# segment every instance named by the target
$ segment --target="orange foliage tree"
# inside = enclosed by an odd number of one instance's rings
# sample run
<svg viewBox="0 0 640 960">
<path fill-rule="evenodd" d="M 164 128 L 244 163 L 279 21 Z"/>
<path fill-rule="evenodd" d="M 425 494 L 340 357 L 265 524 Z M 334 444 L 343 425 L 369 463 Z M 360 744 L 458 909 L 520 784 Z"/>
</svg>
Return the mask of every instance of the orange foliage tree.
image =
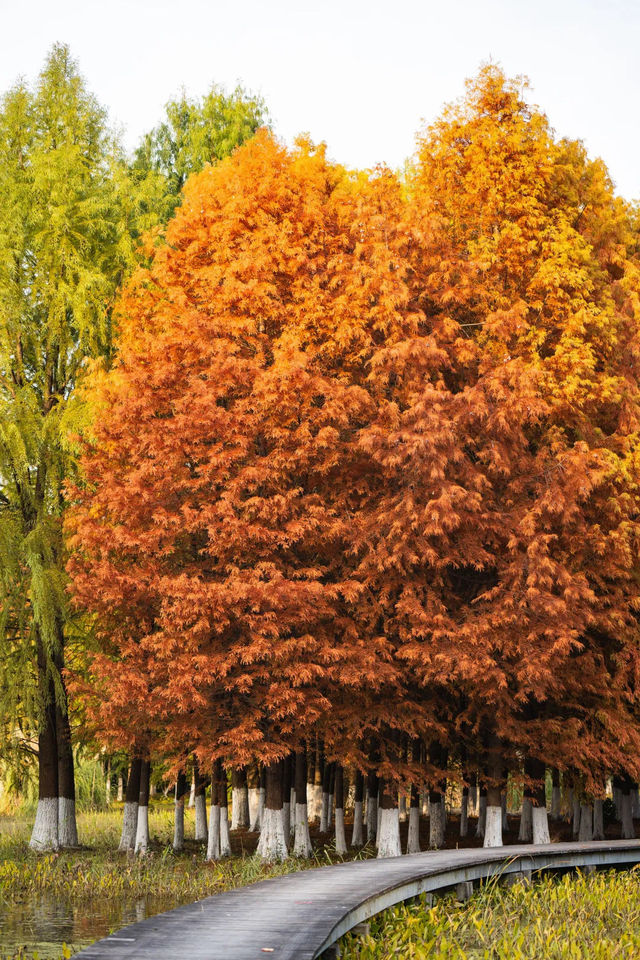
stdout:
<svg viewBox="0 0 640 960">
<path fill-rule="evenodd" d="M 406 191 L 388 171 L 351 175 L 304 140 L 290 152 L 264 131 L 222 163 L 191 178 L 165 240 L 120 296 L 118 361 L 109 373 L 93 372 L 88 393 L 97 413 L 83 460 L 86 481 L 67 520 L 75 601 L 95 614 L 101 650 L 93 659 L 94 717 L 130 748 L 142 732 L 178 766 L 194 750 L 204 763 L 243 766 L 257 759 L 268 766 L 267 812 L 282 806 L 280 759 L 320 742 L 328 759 L 381 775 L 381 855 L 399 852 L 396 782 L 430 782 L 433 812 L 453 752 L 466 768 L 476 763 L 490 792 L 485 843 L 500 842 L 500 795 L 507 771 L 523 773 L 543 811 L 545 765 L 559 769 L 594 794 L 610 772 L 637 777 L 640 742 L 635 693 L 638 668 L 637 583 L 638 276 L 629 211 L 613 192 L 602 164 L 589 162 L 580 144 L 555 140 L 543 114 L 524 103 L 522 87 L 489 66 L 469 85 L 467 97 L 422 135 Z M 261 843 L 264 856 L 285 855 L 282 825 L 266 815 Z M 546 813 L 535 820 L 537 840 L 546 838 Z"/>
</svg>

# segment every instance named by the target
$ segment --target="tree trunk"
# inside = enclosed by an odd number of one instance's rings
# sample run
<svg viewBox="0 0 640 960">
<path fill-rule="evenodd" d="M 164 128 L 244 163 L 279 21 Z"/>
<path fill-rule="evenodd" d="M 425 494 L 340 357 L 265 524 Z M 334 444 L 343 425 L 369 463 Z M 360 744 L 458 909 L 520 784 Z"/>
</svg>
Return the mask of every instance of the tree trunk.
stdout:
<svg viewBox="0 0 640 960">
<path fill-rule="evenodd" d="M 124 796 L 124 781 L 122 775 L 119 775 L 117 779 L 117 802 L 123 802 Z"/>
<path fill-rule="evenodd" d="M 594 800 L 593 811 L 593 840 L 605 840 L 604 829 L 604 821 L 603 798 L 597 798 Z"/>
<path fill-rule="evenodd" d="M 363 819 L 364 783 L 364 778 L 361 770 L 357 769 L 355 774 L 354 797 L 354 810 L 351 846 L 355 848 L 359 848 L 363 846 L 364 842 Z"/>
<path fill-rule="evenodd" d="M 386 858 L 400 856 L 402 852 L 400 843 L 399 812 L 397 804 L 397 791 L 394 786 L 393 790 L 387 781 L 380 781 L 380 825 L 378 837 L 378 858 Z"/>
<path fill-rule="evenodd" d="M 525 762 L 525 769 L 531 778 L 537 781 L 537 785 L 531 789 L 532 803 L 532 840 L 534 844 L 549 844 L 550 840 L 546 802 L 546 792 L 545 785 L 546 771 L 545 764 L 537 758 L 528 758 Z"/>
<path fill-rule="evenodd" d="M 418 787 L 412 783 L 410 797 L 409 817 L 406 853 L 409 854 L 420 853 L 420 841 L 419 837 L 420 821 L 420 807 L 419 809 L 420 797 Z"/>
<path fill-rule="evenodd" d="M 246 768 L 242 767 L 232 769 L 232 805 L 231 830 L 246 829 L 249 827 L 249 805 Z"/>
<path fill-rule="evenodd" d="M 487 801 L 485 829 L 483 846 L 486 848 L 502 846 L 502 803 L 501 796 L 504 783 L 504 773 L 499 738 L 494 734 L 488 739 L 487 766 L 489 785 L 487 791 Z"/>
<path fill-rule="evenodd" d="M 111 765 L 111 758 L 107 756 L 105 764 L 105 803 L 107 807 L 110 807 L 112 800 L 112 788 Z"/>
<path fill-rule="evenodd" d="M 479 792 L 478 811 L 478 818 L 476 828 L 476 838 L 484 838 L 485 833 L 486 821 L 487 793 L 485 788 L 481 787 Z"/>
<path fill-rule="evenodd" d="M 266 770 L 266 791 L 262 827 L 257 852 L 262 859 L 269 862 L 282 861 L 288 858 L 287 841 L 284 830 L 282 785 L 282 761 L 278 761 L 269 765 Z"/>
<path fill-rule="evenodd" d="M 37 643 L 37 655 L 38 669 L 44 706 L 41 727 L 38 738 L 38 757 L 39 791 L 37 811 L 30 841 L 30 848 L 38 852 L 53 851 L 59 849 L 58 830 L 58 802 L 59 784 L 58 751 L 56 729 L 55 689 L 52 678 L 48 675 L 46 653 L 38 634 Z"/>
<path fill-rule="evenodd" d="M 461 804 L 460 830 L 459 834 L 461 838 L 466 838 L 468 831 L 468 816 L 469 794 L 469 789 L 466 785 L 462 790 Z"/>
<path fill-rule="evenodd" d="M 367 779 L 367 816 L 366 814 L 367 840 L 368 843 L 376 841 L 378 817 L 378 779 L 375 772 L 369 771 Z"/>
<path fill-rule="evenodd" d="M 211 779 L 210 809 L 207 836 L 207 850 L 206 857 L 207 861 L 217 861 L 220 857 L 221 853 L 220 842 L 220 826 L 221 822 L 220 811 L 220 791 L 221 765 L 219 759 L 213 763 Z M 197 789 L 196 790 L 196 805 L 198 796 Z"/>
<path fill-rule="evenodd" d="M 266 792 L 267 774 L 265 766 L 261 766 L 259 773 L 260 778 L 259 787 L 258 815 L 257 820 L 259 825 L 259 829 L 262 830 L 264 813 L 266 798 Z"/>
<path fill-rule="evenodd" d="M 231 856 L 231 851 L 228 810 L 228 783 L 226 770 L 219 763 L 218 772 L 219 781 L 218 788 L 220 816 L 220 857 L 226 857 Z"/>
<path fill-rule="evenodd" d="M 185 797 L 187 790 L 187 783 L 185 773 L 181 770 L 178 775 L 175 787 L 174 828 L 173 848 L 175 852 L 179 852 L 183 850 L 184 844 L 184 811 Z"/>
<path fill-rule="evenodd" d="M 138 757 L 134 757 L 131 762 L 127 783 L 123 813 L 123 821 L 119 852 L 133 851 L 135 847 L 140 789 L 140 781 L 142 760 Z"/>
<path fill-rule="evenodd" d="M 342 855 L 347 853 L 347 848 L 344 824 L 344 777 L 342 765 L 337 763 L 335 767 L 335 837 L 336 853 Z"/>
<path fill-rule="evenodd" d="M 140 769 L 140 787 L 137 818 L 137 822 L 135 846 L 135 854 L 144 855 L 147 853 L 149 844 L 149 822 L 148 815 L 150 774 L 151 770 L 149 760 L 143 760 Z"/>
<path fill-rule="evenodd" d="M 194 756 L 193 762 L 194 766 L 195 790 L 195 841 L 204 842 L 208 840 L 207 818 L 206 805 L 206 791 L 207 783 L 205 779 L 201 778 L 197 758 Z"/>
<path fill-rule="evenodd" d="M 632 814 L 632 782 L 626 777 L 622 780 L 621 793 L 621 839 L 635 839 L 635 832 Z"/>
<path fill-rule="evenodd" d="M 311 822 L 320 821 L 322 810 L 322 802 L 324 767 L 324 761 L 320 741 L 318 740 L 316 744 L 314 763 L 314 775 L 312 801 L 309 811 L 309 817 Z"/>
<path fill-rule="evenodd" d="M 260 794 L 260 778 L 257 764 L 253 763 L 248 767 L 247 774 L 249 813 L 249 828 L 251 832 L 258 832 L 260 828 L 259 817 L 260 806 L 259 802 Z"/>
<path fill-rule="evenodd" d="M 531 843 L 533 834 L 532 823 L 532 810 L 533 804 L 529 788 L 527 787 L 523 798 L 518 839 L 522 843 Z"/>
<path fill-rule="evenodd" d="M 582 816 L 580 799 L 578 790 L 575 786 L 573 792 L 572 811 L 572 835 L 574 839 L 577 839 L 580 833 L 581 825 L 581 818 Z"/>
<path fill-rule="evenodd" d="M 473 816 L 478 816 L 478 784 L 477 771 L 473 773 L 469 791 L 469 804 L 470 808 L 469 813 Z"/>
<path fill-rule="evenodd" d="M 29 846 L 37 852 L 58 850 L 58 767 L 54 709 L 52 705 L 45 710 L 44 726 L 38 738 L 39 795 L 35 820 Z"/>
<path fill-rule="evenodd" d="M 593 837 L 593 810 L 591 804 L 585 803 L 580 804 L 580 822 L 578 838 L 580 842 L 592 841 Z"/>
<path fill-rule="evenodd" d="M 289 845 L 291 833 L 291 784 L 292 780 L 291 759 L 291 754 L 283 759 L 283 821 L 285 836 Z"/>
<path fill-rule="evenodd" d="M 445 826 L 443 814 L 442 795 L 439 790 L 429 789 L 429 845 L 430 849 L 440 849 L 444 845 L 445 833 Z"/>
<path fill-rule="evenodd" d="M 321 833 L 326 833 L 329 829 L 329 817 L 330 787 L 331 777 L 333 764 L 325 763 L 325 767 L 323 777 L 322 790 L 321 809 L 320 824 L 319 828 Z"/>
<path fill-rule="evenodd" d="M 558 769 L 554 767 L 552 770 L 552 794 L 550 816 L 552 820 L 559 820 L 561 817 L 561 798 L 560 773 Z"/>
<path fill-rule="evenodd" d="M 295 789 L 296 797 L 295 820 L 295 830 L 293 856 L 307 858 L 311 856 L 313 851 L 310 839 L 307 811 L 307 757 L 305 749 L 296 753 L 295 766 Z"/>
<path fill-rule="evenodd" d="M 64 710 L 60 705 L 56 705 L 56 721 L 58 768 L 58 838 L 59 846 L 65 848 L 73 848 L 78 846 L 77 826 L 76 822 L 74 760 L 72 751 L 71 734 L 67 709 L 67 698 L 63 683 L 64 699 Z"/>
</svg>

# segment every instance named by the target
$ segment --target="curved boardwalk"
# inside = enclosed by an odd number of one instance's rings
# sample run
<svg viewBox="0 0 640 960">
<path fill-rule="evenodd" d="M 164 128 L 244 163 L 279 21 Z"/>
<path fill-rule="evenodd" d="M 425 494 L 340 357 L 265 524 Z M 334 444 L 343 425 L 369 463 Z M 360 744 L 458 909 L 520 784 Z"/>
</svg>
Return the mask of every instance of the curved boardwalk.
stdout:
<svg viewBox="0 0 640 960">
<path fill-rule="evenodd" d="M 513 846 L 490 849 L 466 849 L 435 851 L 385 860 L 365 860 L 294 873 L 214 896 L 133 924 L 80 952 L 77 956 L 87 960 L 173 960 L 261 960 L 270 955 L 276 960 L 313 960 L 355 924 L 392 905 L 417 894 L 500 873 L 511 873 L 534 869 L 627 865 L 640 862 L 640 841 L 611 841 L 603 842 Z"/>
</svg>

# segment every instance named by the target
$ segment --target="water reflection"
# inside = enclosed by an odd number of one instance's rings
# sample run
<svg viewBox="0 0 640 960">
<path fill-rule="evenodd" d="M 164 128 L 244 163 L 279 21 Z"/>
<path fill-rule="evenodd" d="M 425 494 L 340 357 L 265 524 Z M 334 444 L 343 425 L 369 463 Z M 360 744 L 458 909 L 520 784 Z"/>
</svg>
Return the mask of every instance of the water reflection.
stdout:
<svg viewBox="0 0 640 960">
<path fill-rule="evenodd" d="M 8 905 L 0 903 L 0 957 L 12 957 L 22 948 L 27 956 L 36 951 L 41 960 L 59 960 L 63 942 L 76 951 L 121 927 L 179 905 L 182 901 L 152 896 L 94 901 L 73 902 L 68 898 L 42 893 L 19 902 Z"/>
</svg>

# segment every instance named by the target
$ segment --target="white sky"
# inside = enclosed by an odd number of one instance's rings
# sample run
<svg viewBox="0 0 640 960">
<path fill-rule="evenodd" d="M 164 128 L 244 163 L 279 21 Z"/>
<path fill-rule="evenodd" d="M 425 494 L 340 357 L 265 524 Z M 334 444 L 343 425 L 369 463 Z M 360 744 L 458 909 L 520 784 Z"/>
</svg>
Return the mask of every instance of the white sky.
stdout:
<svg viewBox="0 0 640 960">
<path fill-rule="evenodd" d="M 235 0 L 21 0 L 0 0 L 0 90 L 6 90 L 20 74 L 33 80 L 53 42 L 68 42 L 92 91 L 109 110 L 112 122 L 123 125 L 128 147 L 160 120 L 164 103 L 184 86 L 189 95 L 203 94 L 214 81 L 233 87 L 237 81 L 265 97 L 278 134 L 288 140 L 305 130 L 317 141 L 326 140 L 331 156 L 347 165 L 365 167 L 383 161 L 396 168 L 411 154 L 421 119 L 434 120 L 444 103 L 462 95 L 465 81 L 487 58 L 500 63 L 510 76 L 525 73 L 533 83 L 532 100 L 544 108 L 558 134 L 584 139 L 591 155 L 603 157 L 622 196 L 640 199 L 640 0 L 365 0 Z"/>
</svg>

